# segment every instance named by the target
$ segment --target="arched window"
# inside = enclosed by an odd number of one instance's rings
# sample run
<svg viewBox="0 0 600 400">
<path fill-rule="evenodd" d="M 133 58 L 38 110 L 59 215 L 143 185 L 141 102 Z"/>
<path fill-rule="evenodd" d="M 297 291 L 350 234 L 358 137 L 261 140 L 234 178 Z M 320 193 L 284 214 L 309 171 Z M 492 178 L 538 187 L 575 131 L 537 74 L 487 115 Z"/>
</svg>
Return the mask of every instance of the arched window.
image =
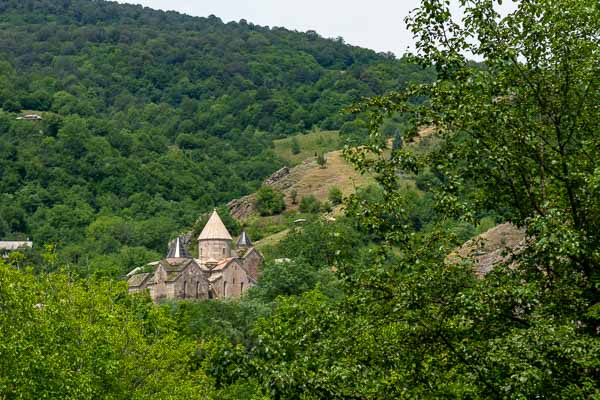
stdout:
<svg viewBox="0 0 600 400">
<path fill-rule="evenodd" d="M 200 298 L 200 282 L 197 282 L 196 285 L 196 297 L 197 299 Z"/>
<path fill-rule="evenodd" d="M 226 280 L 223 284 L 223 297 L 226 297 L 227 295 L 227 284 Z"/>
<path fill-rule="evenodd" d="M 227 248 L 223 247 L 222 252 L 223 255 L 225 255 L 226 249 Z"/>
<path fill-rule="evenodd" d="M 183 298 L 186 298 L 187 288 L 187 281 L 184 281 L 183 288 Z"/>
<path fill-rule="evenodd" d="M 244 287 L 244 283 L 242 282 L 241 281 L 240 293 L 243 293 Z"/>
</svg>

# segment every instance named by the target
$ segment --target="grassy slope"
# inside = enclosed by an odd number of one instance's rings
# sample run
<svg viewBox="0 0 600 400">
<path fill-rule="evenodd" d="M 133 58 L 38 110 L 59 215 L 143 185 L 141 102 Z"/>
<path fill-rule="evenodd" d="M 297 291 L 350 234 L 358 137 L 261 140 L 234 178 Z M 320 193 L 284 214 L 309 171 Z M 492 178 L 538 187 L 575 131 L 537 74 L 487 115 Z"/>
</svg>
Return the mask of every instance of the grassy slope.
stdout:
<svg viewBox="0 0 600 400">
<path fill-rule="evenodd" d="M 287 183 L 282 191 L 285 195 L 286 209 L 284 215 L 289 216 L 298 212 L 298 204 L 302 197 L 312 195 L 322 202 L 327 200 L 330 189 L 335 186 L 340 189 L 345 197 L 353 193 L 357 188 L 366 186 L 375 183 L 372 177 L 361 175 L 343 157 L 340 149 L 344 144 L 337 131 L 316 131 L 274 141 L 275 153 L 291 165 L 289 176 L 285 178 Z M 247 220 L 246 223 L 268 233 L 263 239 L 255 242 L 259 249 L 276 244 L 286 236 L 289 229 L 286 224 L 282 224 L 283 220 L 296 218 L 259 217 L 255 215 Z M 324 153 L 327 160 L 325 168 L 321 168 L 316 162 L 315 153 Z M 298 141 L 301 150 L 299 154 L 292 154 L 291 147 L 293 138 Z M 297 203 L 293 204 L 291 195 L 293 191 L 297 191 Z M 342 211 L 339 206 L 332 213 L 336 214 Z M 303 215 L 297 215 L 299 219 Z"/>
<path fill-rule="evenodd" d="M 343 158 L 340 150 L 336 150 L 325 154 L 327 161 L 325 168 L 321 168 L 312 157 L 292 172 L 298 174 L 294 184 L 288 189 L 284 191 L 286 198 L 286 208 L 289 210 L 296 210 L 298 206 L 292 204 L 290 193 L 296 189 L 298 201 L 304 196 L 310 195 L 314 195 L 318 200 L 323 201 L 327 200 L 329 191 L 333 187 L 338 187 L 342 192 L 344 196 L 351 194 L 359 187 L 365 186 L 375 182 L 370 176 L 361 175 Z"/>
<path fill-rule="evenodd" d="M 342 144 L 338 131 L 315 131 L 309 133 L 296 135 L 292 137 L 276 140 L 274 140 L 275 152 L 279 157 L 285 160 L 291 165 L 296 165 L 301 163 L 307 159 L 315 156 L 315 153 L 324 153 L 342 148 Z M 292 141 L 295 139 L 300 146 L 300 153 L 296 154 L 292 154 Z"/>
<path fill-rule="evenodd" d="M 330 189 L 335 186 L 342 191 L 343 195 L 347 196 L 355 192 L 357 188 L 363 187 L 376 183 L 372 176 L 359 174 L 350 163 L 343 159 L 341 150 L 337 150 L 344 144 L 337 131 L 317 131 L 306 134 L 302 134 L 274 141 L 276 154 L 295 167 L 292 167 L 288 179 L 292 184 L 281 191 L 285 194 L 286 209 L 285 214 L 298 212 L 298 204 L 292 203 L 291 193 L 295 190 L 297 194 L 297 203 L 305 196 L 312 195 L 322 202 L 327 200 Z M 276 244 L 285 237 L 288 231 L 280 218 L 277 223 L 271 219 L 275 217 L 263 217 L 255 216 L 247 221 L 250 225 L 261 227 L 263 231 L 270 231 L 264 238 L 256 243 L 259 248 Z M 432 135 L 435 131 L 431 128 L 424 128 L 410 146 L 416 151 L 426 151 L 431 145 Z M 325 168 L 321 168 L 316 164 L 314 153 L 326 153 L 327 163 Z M 294 156 L 291 151 L 291 145 L 293 138 L 297 140 L 302 151 Z M 403 184 L 414 189 L 415 185 L 414 180 L 404 180 Z M 332 215 L 336 215 L 343 211 L 340 207 L 336 207 Z"/>
<path fill-rule="evenodd" d="M 316 162 L 314 157 L 310 157 L 300 164 L 292 167 L 287 178 L 288 182 L 292 182 L 291 186 L 282 190 L 285 196 L 286 208 L 285 215 L 297 213 L 300 200 L 305 196 L 312 195 L 322 202 L 327 200 L 330 189 L 335 186 L 340 189 L 345 197 L 353 193 L 357 188 L 367 186 L 375 182 L 372 177 L 360 174 L 342 157 L 341 149 L 326 153 L 327 162 L 325 168 L 321 168 Z M 258 248 L 268 245 L 274 245 L 286 236 L 288 230 L 286 225 L 281 225 L 281 218 L 254 216 L 245 221 L 251 226 L 260 227 L 264 231 L 272 231 L 276 228 L 283 229 L 283 232 L 274 232 L 256 243 Z M 293 204 L 291 195 L 293 191 L 297 191 L 297 203 Z M 340 206 L 333 210 L 333 215 L 340 212 Z M 296 217 L 301 218 L 302 214 Z"/>
</svg>

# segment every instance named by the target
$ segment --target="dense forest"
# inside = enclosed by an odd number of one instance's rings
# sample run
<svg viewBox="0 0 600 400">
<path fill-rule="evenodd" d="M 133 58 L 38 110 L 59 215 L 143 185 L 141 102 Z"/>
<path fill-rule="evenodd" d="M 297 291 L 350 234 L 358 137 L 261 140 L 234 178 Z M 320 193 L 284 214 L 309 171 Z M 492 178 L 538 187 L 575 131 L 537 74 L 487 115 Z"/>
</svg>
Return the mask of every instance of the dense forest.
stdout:
<svg viewBox="0 0 600 400">
<path fill-rule="evenodd" d="M 98 114 L 63 113 L 52 98 L 42 122 L 16 121 L 21 108 L 3 110 L 2 176 L 4 229 L 16 235 L 38 229 L 49 238 L 67 238 L 80 247 L 68 257 L 48 245 L 28 260 L 14 255 L 0 262 L 0 398 L 13 399 L 340 399 L 600 399 L 600 195 L 600 107 L 600 5 L 586 0 L 533 0 L 516 3 L 515 10 L 503 16 L 496 12 L 499 0 L 463 2 L 458 13 L 446 0 L 424 0 L 406 21 L 416 40 L 416 53 L 399 61 L 311 35 L 256 27 L 263 35 L 306 38 L 289 46 L 306 46 L 326 76 L 334 70 L 352 77 L 354 67 L 323 63 L 311 45 L 371 55 L 363 71 L 385 65 L 393 75 L 410 69 L 414 81 L 402 82 L 404 74 L 390 78 L 399 89 L 362 99 L 348 99 L 350 115 L 332 114 L 315 123 L 320 127 L 339 118 L 336 127 L 363 140 L 362 146 L 347 146 L 342 153 L 358 172 L 371 174 L 375 183 L 344 197 L 332 191 L 330 200 L 342 203 L 343 213 L 324 219 L 318 207 L 269 250 L 258 283 L 237 300 L 171 301 L 153 304 L 146 293 L 128 294 L 126 282 L 106 275 L 117 274 L 129 260 L 140 261 L 154 245 L 132 242 L 155 232 L 175 230 L 202 209 L 190 189 L 171 184 L 185 177 L 185 170 L 172 170 L 173 165 L 196 166 L 207 173 L 199 183 L 213 186 L 205 202 L 212 205 L 255 187 L 261 179 L 235 190 L 221 184 L 211 167 L 237 151 L 228 130 L 223 136 L 207 127 L 185 133 L 201 144 L 188 148 L 176 140 L 183 132 L 149 120 L 163 121 L 152 111 L 136 126 L 137 109 L 97 103 Z M 66 19 L 74 30 L 108 22 L 111 9 L 138 29 L 179 21 L 171 31 L 193 32 L 204 20 L 104 2 L 77 2 L 82 8 L 26 1 L 4 9 L 2 28 L 14 32 L 39 18 Z M 483 243 L 472 241 L 470 254 L 460 255 L 467 239 L 500 221 L 520 234 L 518 244 L 497 254 L 488 271 L 477 269 Z M 265 142 L 255 157 L 269 169 L 280 162 L 269 152 L 270 140 L 287 133 L 254 126 L 252 132 L 241 130 L 236 140 L 246 135 Z M 76 252 L 86 250 L 99 253 L 122 252 L 111 273 L 87 273 L 107 270 L 100 257 L 89 261 Z M 264 214 L 281 212 L 277 192 L 260 188 Z M 170 110 L 172 122 L 182 121 L 183 105 L 154 99 L 144 106 Z M 4 85 L 22 86 L 21 69 L 10 63 Z M 218 159 L 204 153 L 213 146 L 230 146 Z M 220 167 L 243 174 L 242 162 L 228 161 Z M 252 29 L 247 23 L 225 25 L 208 19 L 223 29 Z M 121 160 L 131 167 L 99 175 Z M 389 120 L 399 122 L 390 147 Z M 156 182 L 157 170 L 174 174 Z M 226 214 L 225 223 L 238 230 L 237 222 Z M 111 145 L 114 135 L 131 144 Z M 201 98 L 193 115 L 203 115 Z M 144 192 L 146 183 L 159 192 Z M 128 187 L 140 190 L 127 198 Z M 465 53 L 483 61 L 476 65 Z"/>
<path fill-rule="evenodd" d="M 364 122 L 341 110 L 364 97 L 401 89 L 409 82 L 430 80 L 432 73 L 390 55 L 347 45 L 340 39 L 324 39 L 314 32 L 300 33 L 281 28 L 260 27 L 244 21 L 226 24 L 216 17 L 201 18 L 104 1 L 9 1 L 0 3 L 0 239 L 32 238 L 40 251 L 45 244 L 54 244 L 63 260 L 76 263 L 89 272 L 120 273 L 165 251 L 167 241 L 194 222 L 200 213 L 233 198 L 256 191 L 263 179 L 284 163 L 271 153 L 272 139 L 313 129 L 341 129 L 349 133 L 364 131 Z M 29 111 L 43 114 L 43 121 L 22 121 L 15 118 Z"/>
</svg>

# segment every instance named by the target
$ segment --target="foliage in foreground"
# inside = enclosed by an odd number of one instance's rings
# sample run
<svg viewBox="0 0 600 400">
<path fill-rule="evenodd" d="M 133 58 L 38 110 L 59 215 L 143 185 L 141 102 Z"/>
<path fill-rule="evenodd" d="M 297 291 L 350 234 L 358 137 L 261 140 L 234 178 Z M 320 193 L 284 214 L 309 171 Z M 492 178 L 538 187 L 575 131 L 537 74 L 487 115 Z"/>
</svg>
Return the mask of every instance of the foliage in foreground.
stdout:
<svg viewBox="0 0 600 400">
<path fill-rule="evenodd" d="M 204 374 L 194 367 L 195 343 L 177 334 L 175 322 L 160 308 L 155 307 L 148 298 L 128 295 L 125 283 L 101 280 L 77 280 L 62 272 L 36 276 L 29 272 L 18 271 L 0 261 L 0 348 L 0 397 L 14 399 L 142 399 L 161 398 L 184 399 L 205 399 L 211 394 L 210 385 Z"/>
<path fill-rule="evenodd" d="M 292 260 L 289 269 L 269 264 L 259 285 L 239 303 L 183 303 L 162 308 L 145 307 L 146 302 L 118 297 L 80 299 L 85 308 L 74 308 L 70 289 L 53 298 L 54 288 L 73 287 L 63 274 L 37 278 L 4 268 L 0 272 L 9 278 L 0 285 L 0 307 L 23 312 L 0 316 L 4 336 L 11 338 L 0 348 L 23 375 L 11 375 L 8 364 L 0 364 L 11 379 L 0 381 L 5 386 L 31 373 L 17 353 L 36 340 L 28 321 L 46 308 L 33 307 L 41 300 L 27 288 L 41 286 L 48 305 L 60 304 L 62 309 L 47 308 L 60 317 L 41 327 L 44 349 L 50 349 L 60 337 L 53 326 L 70 328 L 69 310 L 76 310 L 86 334 L 99 318 L 92 310 L 117 311 L 115 325 L 132 320 L 134 333 L 147 326 L 138 319 L 127 319 L 135 309 L 145 310 L 143 321 L 156 321 L 149 316 L 161 316 L 160 329 L 148 328 L 139 345 L 154 349 L 167 366 L 173 361 L 153 346 L 173 336 L 167 328 L 175 320 L 181 347 L 174 347 L 177 357 L 191 354 L 190 340 L 198 340 L 197 365 L 215 387 L 214 398 L 333 399 L 443 398 L 502 399 L 583 399 L 600 397 L 600 367 L 598 257 L 600 202 L 597 163 L 599 111 L 597 33 L 599 29 L 598 6 L 584 0 L 524 2 L 505 19 L 494 14 L 492 1 L 465 1 L 465 29 L 453 24 L 444 0 L 425 0 L 410 22 L 419 40 L 420 61 L 438 68 L 439 82 L 364 103 L 357 111 L 371 113 L 371 144 L 346 154 L 360 170 L 375 173 L 382 192 L 357 194 L 345 202 L 349 220 L 330 224 L 320 221 L 295 230 L 273 253 Z M 447 233 L 455 217 L 471 221 L 490 211 L 523 226 L 529 234 L 527 247 L 480 280 L 474 276 L 470 262 L 450 264 L 445 257 L 461 242 L 461 235 Z M 410 152 L 399 144 L 391 154 L 384 154 L 380 126 L 385 117 L 401 112 L 415 131 L 425 124 L 434 124 L 441 139 L 439 151 L 426 154 Z M 89 339 L 89 349 L 112 366 L 130 362 L 138 380 L 154 376 L 128 357 L 113 359 L 112 349 L 123 350 L 124 342 L 98 334 Z M 413 212 L 417 197 L 400 184 L 401 175 L 417 173 L 422 190 L 432 190 L 437 208 L 434 216 Z M 104 379 L 94 388 L 118 391 L 131 386 L 130 380 L 112 382 L 111 368 L 82 370 Z M 182 368 L 171 371 L 185 390 L 190 378 L 204 383 L 202 375 Z M 462 57 L 464 49 L 485 59 L 483 66 L 475 66 Z M 72 335 L 67 351 L 78 356 L 80 335 Z M 68 378 L 68 354 L 59 356 Z M 151 378 L 138 389 L 155 387 Z M 168 320 L 160 310 L 170 310 L 174 318 Z M 164 371 L 167 387 L 174 376 Z M 78 388 L 88 388 L 88 381 L 76 382 Z M 244 333 L 232 327 L 233 323 L 248 329 Z M 83 294 L 83 284 L 76 283 L 77 293 Z M 26 302 L 11 294 L 23 292 Z M 49 387 L 58 390 L 51 374 Z M 83 353 L 84 367 L 92 362 Z M 109 285 L 99 283 L 100 294 Z M 427 221 L 427 230 L 416 220 Z M 402 135 L 408 142 L 412 131 Z"/>
<path fill-rule="evenodd" d="M 598 140 L 599 114 L 598 4 L 587 1 L 530 1 L 520 3 L 516 11 L 503 18 L 495 13 L 493 0 L 462 1 L 465 27 L 454 22 L 446 1 L 426 0 L 408 21 L 418 40 L 419 62 L 437 67 L 439 79 L 434 85 L 415 86 L 406 91 L 366 102 L 356 110 L 371 113 L 371 144 L 345 153 L 361 171 L 375 172 L 383 190 L 382 198 L 367 202 L 353 195 L 347 202 L 348 214 L 381 242 L 364 263 L 350 257 L 337 265 L 345 297 L 332 299 L 315 290 L 298 297 L 280 298 L 271 317 L 258 320 L 255 330 L 260 344 L 245 362 L 272 398 L 305 399 L 464 398 L 529 399 L 599 398 L 600 367 L 599 254 Z M 474 276 L 471 263 L 448 264 L 447 256 L 458 243 L 442 229 L 431 229 L 418 235 L 406 221 L 411 199 L 400 189 L 399 172 L 414 173 L 430 169 L 440 183 L 434 189 L 437 208 L 448 216 L 471 220 L 483 210 L 492 210 L 526 229 L 528 236 L 527 246 L 480 280 Z M 442 140 L 438 152 L 416 155 L 399 146 L 390 154 L 384 154 L 379 128 L 385 117 L 400 112 L 413 127 L 404 135 L 409 140 L 423 125 L 433 124 Z M 486 60 L 480 67 L 464 58 L 465 50 Z"/>
</svg>

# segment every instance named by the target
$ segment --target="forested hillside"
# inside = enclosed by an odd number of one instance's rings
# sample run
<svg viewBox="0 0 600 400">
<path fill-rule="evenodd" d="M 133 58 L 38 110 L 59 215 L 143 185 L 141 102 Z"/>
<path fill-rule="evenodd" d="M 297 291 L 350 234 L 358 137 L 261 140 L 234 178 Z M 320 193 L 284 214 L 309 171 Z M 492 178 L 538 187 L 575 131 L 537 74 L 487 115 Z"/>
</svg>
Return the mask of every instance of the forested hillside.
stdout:
<svg viewBox="0 0 600 400">
<path fill-rule="evenodd" d="M 501 0 L 466 1 L 451 5 L 447 0 L 425 0 L 406 20 L 417 44 L 413 59 L 428 70 L 309 34 L 194 18 L 99 1 L 22 2 L 0 2 L 2 67 L 0 129 L 0 226 L 5 237 L 32 235 L 36 243 L 55 242 L 59 248 L 39 246 L 29 257 L 17 251 L 0 260 L 0 399 L 50 399 L 355 400 L 420 399 L 600 399 L 600 186 L 600 3 L 587 0 L 521 0 L 506 16 L 496 13 Z M 126 282 L 113 278 L 157 254 L 171 234 L 191 223 L 205 208 L 257 188 L 262 178 L 285 161 L 313 174 L 288 186 L 264 185 L 255 194 L 256 215 L 244 228 L 255 238 L 271 239 L 260 245 L 265 258 L 259 279 L 239 299 L 151 301 L 148 293 L 129 293 Z M 341 171 L 341 155 L 365 181 L 356 191 L 336 183 L 316 196 L 317 185 L 329 184 L 326 172 Z M 283 103 L 314 114 L 321 108 L 329 110 L 314 121 L 275 113 Z M 300 84 L 285 73 L 312 65 L 318 74 Z M 352 117 L 336 111 L 363 95 L 394 89 L 351 105 Z M 362 144 L 328 153 L 346 136 L 362 140 Z M 235 233 L 241 228 L 222 205 L 224 223 Z M 42 114 L 42 121 L 16 120 L 29 109 Z M 213 67 L 208 78 L 199 76 L 194 64 Z M 240 70 L 226 69 L 230 58 L 241 57 Z M 405 85 L 405 79 L 423 82 L 434 71 L 432 83 Z M 225 51 L 239 39 L 241 51 Z M 301 97 L 305 90 L 316 95 L 312 100 Z M 476 65 L 465 53 L 483 60 Z M 252 48 L 257 35 L 265 41 Z M 285 57 L 301 59 L 286 65 Z"/>
<path fill-rule="evenodd" d="M 0 2 L 0 238 L 32 238 L 37 245 L 55 243 L 63 260 L 76 263 L 86 270 L 119 273 L 164 251 L 167 240 L 212 206 L 257 190 L 262 179 L 284 163 L 271 152 L 272 139 L 316 128 L 342 130 L 348 133 L 364 131 L 364 122 L 340 110 L 361 98 L 404 88 L 407 82 L 430 80 L 432 73 L 392 56 L 346 45 L 341 39 L 324 39 L 314 32 L 300 33 L 281 28 L 260 27 L 245 21 L 225 24 L 217 17 L 199 18 L 103 1 L 8 0 Z M 22 121 L 15 118 L 28 111 L 42 114 L 43 121 Z"/>
</svg>

